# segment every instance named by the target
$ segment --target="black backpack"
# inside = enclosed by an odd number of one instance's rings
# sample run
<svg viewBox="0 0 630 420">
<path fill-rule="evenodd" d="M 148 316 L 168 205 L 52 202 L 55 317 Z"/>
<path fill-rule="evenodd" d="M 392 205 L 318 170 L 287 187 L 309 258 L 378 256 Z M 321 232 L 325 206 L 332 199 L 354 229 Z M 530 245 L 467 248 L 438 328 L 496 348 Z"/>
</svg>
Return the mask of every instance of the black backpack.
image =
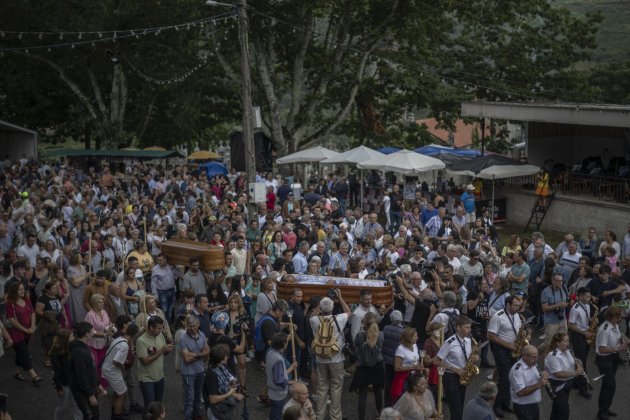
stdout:
<svg viewBox="0 0 630 420">
<path fill-rule="evenodd" d="M 444 339 L 446 339 L 452 336 L 456 333 L 456 327 L 455 329 L 456 321 L 457 317 L 459 316 L 457 312 L 454 310 L 450 311 L 442 311 L 442 313 L 447 315 L 448 317 L 447 325 L 446 326 L 444 335 Z"/>
</svg>

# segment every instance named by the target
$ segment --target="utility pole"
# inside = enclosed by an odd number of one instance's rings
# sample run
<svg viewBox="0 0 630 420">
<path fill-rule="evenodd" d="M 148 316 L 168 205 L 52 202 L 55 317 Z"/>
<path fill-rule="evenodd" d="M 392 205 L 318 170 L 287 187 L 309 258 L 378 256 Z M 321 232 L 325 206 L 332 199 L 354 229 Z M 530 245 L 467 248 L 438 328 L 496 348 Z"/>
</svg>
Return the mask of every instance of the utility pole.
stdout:
<svg viewBox="0 0 630 420">
<path fill-rule="evenodd" d="M 235 5 L 237 13 L 240 49 L 240 61 L 242 85 L 243 119 L 242 123 L 243 129 L 243 140 L 245 144 L 245 166 L 247 175 L 248 191 L 251 184 L 256 182 L 256 165 L 255 148 L 253 128 L 253 110 L 251 92 L 251 80 L 249 50 L 249 43 L 248 39 L 249 25 L 247 13 L 247 5 L 246 0 L 242 0 Z M 249 221 L 256 220 L 256 205 L 249 200 L 248 205 Z"/>
<path fill-rule="evenodd" d="M 217 6 L 234 8 L 238 19 L 238 27 L 240 50 L 241 84 L 242 91 L 241 96 L 243 109 L 242 126 L 242 136 L 245 148 L 245 169 L 247 177 L 247 190 L 253 199 L 253 193 L 252 184 L 256 182 L 256 165 L 255 148 L 253 128 L 253 110 L 251 92 L 251 79 L 248 36 L 249 26 L 247 12 L 247 0 L 240 0 L 237 4 L 219 2 L 212 0 L 207 0 L 205 5 L 212 6 Z M 256 210 L 256 206 L 251 200 L 247 202 L 249 221 L 253 220 L 257 220 Z"/>
</svg>

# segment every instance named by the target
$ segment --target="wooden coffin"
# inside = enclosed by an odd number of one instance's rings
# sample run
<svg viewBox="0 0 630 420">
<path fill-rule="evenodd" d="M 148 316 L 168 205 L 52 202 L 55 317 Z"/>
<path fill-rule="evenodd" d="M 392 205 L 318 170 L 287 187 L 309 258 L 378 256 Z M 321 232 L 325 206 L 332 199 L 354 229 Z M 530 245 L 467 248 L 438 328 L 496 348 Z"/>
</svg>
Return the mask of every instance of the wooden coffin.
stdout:
<svg viewBox="0 0 630 420">
<path fill-rule="evenodd" d="M 170 265 L 179 265 L 188 267 L 190 264 L 189 259 L 194 256 L 199 256 L 201 260 L 201 266 L 204 271 L 214 271 L 223 270 L 225 263 L 224 252 L 224 248 L 201 242 L 179 239 L 171 239 L 161 243 L 161 250 L 166 255 L 167 261 Z"/>
<path fill-rule="evenodd" d="M 386 287 L 382 281 L 357 281 L 357 279 L 343 278 L 323 276 L 303 276 L 297 275 L 297 283 L 278 282 L 276 286 L 279 298 L 289 300 L 294 289 L 299 287 L 303 292 L 303 301 L 308 302 L 311 296 L 315 296 L 326 297 L 329 289 L 334 288 L 340 288 L 344 301 L 349 304 L 358 304 L 361 289 L 369 289 L 372 293 L 372 303 L 377 306 L 384 305 L 389 306 L 393 299 L 392 290 L 392 286 L 388 285 Z M 319 284 L 312 284 L 317 281 L 322 282 Z"/>
</svg>

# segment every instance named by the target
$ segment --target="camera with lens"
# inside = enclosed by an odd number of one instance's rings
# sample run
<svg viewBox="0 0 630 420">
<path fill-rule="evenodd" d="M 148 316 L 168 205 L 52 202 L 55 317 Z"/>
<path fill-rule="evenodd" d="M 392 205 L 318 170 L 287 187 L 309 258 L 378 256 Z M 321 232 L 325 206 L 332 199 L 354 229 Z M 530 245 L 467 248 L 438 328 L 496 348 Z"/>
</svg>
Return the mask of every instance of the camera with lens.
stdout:
<svg viewBox="0 0 630 420">
<path fill-rule="evenodd" d="M 250 316 L 246 314 L 238 317 L 235 320 L 232 327 L 234 334 L 240 334 L 243 329 L 247 330 L 249 327 L 251 320 Z M 245 328 L 242 327 L 244 326 Z"/>
<path fill-rule="evenodd" d="M 332 289 L 328 289 L 328 293 L 326 293 L 326 297 L 327 296 L 331 299 L 333 299 L 337 297 L 337 292 L 336 290 L 331 288 Z"/>
<path fill-rule="evenodd" d="M 564 308 L 559 308 L 555 310 L 556 315 L 558 320 L 564 320 L 565 317 Z"/>
</svg>

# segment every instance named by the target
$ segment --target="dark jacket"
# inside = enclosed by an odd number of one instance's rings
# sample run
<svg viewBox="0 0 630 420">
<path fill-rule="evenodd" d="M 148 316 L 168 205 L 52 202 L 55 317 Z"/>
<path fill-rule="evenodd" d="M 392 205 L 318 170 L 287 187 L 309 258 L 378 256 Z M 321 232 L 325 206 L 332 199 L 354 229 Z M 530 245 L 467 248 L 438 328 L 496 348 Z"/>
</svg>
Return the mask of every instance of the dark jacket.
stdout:
<svg viewBox="0 0 630 420">
<path fill-rule="evenodd" d="M 71 375 L 70 366 L 69 355 L 51 355 L 51 361 L 53 373 L 53 377 L 52 379 L 56 390 L 58 391 L 63 389 L 63 387 L 70 386 L 70 380 Z"/>
<path fill-rule="evenodd" d="M 405 327 L 401 324 L 391 324 L 386 326 L 383 331 L 384 340 L 382 350 L 384 364 L 394 365 L 395 352 L 400 343 L 400 338 Z"/>
<path fill-rule="evenodd" d="M 97 395 L 99 380 L 91 352 L 87 344 L 82 341 L 77 339 L 70 343 L 69 348 L 70 387 L 73 393 L 78 392 L 88 396 Z"/>
</svg>

